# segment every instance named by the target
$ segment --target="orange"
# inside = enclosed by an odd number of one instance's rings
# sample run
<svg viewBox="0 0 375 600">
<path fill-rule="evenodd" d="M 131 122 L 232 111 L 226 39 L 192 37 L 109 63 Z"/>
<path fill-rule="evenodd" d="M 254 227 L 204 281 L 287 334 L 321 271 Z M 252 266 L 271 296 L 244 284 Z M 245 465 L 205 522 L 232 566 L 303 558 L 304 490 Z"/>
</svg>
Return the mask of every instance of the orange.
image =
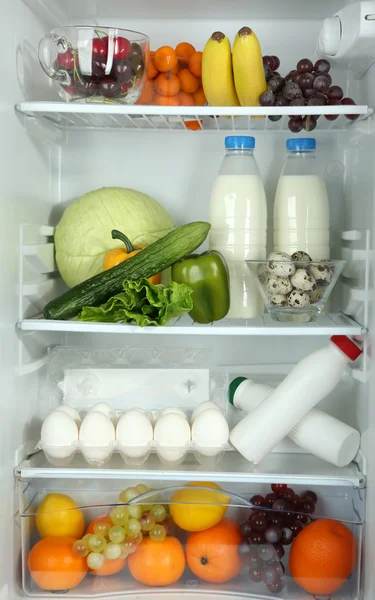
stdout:
<svg viewBox="0 0 375 600">
<path fill-rule="evenodd" d="M 158 73 L 154 60 L 155 52 L 150 52 L 150 53 L 147 65 L 147 73 L 148 79 L 153 79 Z"/>
<path fill-rule="evenodd" d="M 180 80 L 181 85 L 181 89 L 185 92 L 189 93 L 193 93 L 197 91 L 200 86 L 200 80 L 191 73 L 188 68 L 186 68 L 179 71 L 178 76 Z"/>
<path fill-rule="evenodd" d="M 153 58 L 156 69 L 161 72 L 167 72 L 167 71 L 175 68 L 178 64 L 178 59 L 175 51 L 172 47 L 168 46 L 163 46 L 155 52 L 155 56 Z"/>
<path fill-rule="evenodd" d="M 187 42 L 182 42 L 177 45 L 175 49 L 176 53 L 181 65 L 186 66 L 188 65 L 190 57 L 195 53 L 195 49 L 193 45 Z"/>
<path fill-rule="evenodd" d="M 54 536 L 70 536 L 76 538 L 80 538 L 83 534 L 85 527 L 83 513 L 77 506 L 76 502 L 69 496 L 61 493 L 49 493 L 44 498 L 37 508 L 36 525 L 38 532 L 41 537 Z"/>
<path fill-rule="evenodd" d="M 195 106 L 195 102 L 192 94 L 189 94 L 183 91 L 180 91 L 178 95 L 178 96 L 181 106 Z"/>
<path fill-rule="evenodd" d="M 137 104 L 145 105 L 154 103 L 153 102 L 155 94 L 154 83 L 154 81 L 150 79 L 146 81 L 140 96 L 136 103 Z"/>
<path fill-rule="evenodd" d="M 221 583 L 229 581 L 238 575 L 242 569 L 243 563 L 238 551 L 242 538 L 239 525 L 235 521 L 225 518 L 221 522 L 207 530 L 198 532 L 191 533 L 188 538 L 186 546 L 186 553 L 187 563 L 192 572 L 198 577 L 210 583 Z"/>
<path fill-rule="evenodd" d="M 169 97 L 167 96 L 162 96 L 158 94 L 156 94 L 154 99 L 154 103 L 155 105 L 166 106 L 179 106 L 180 104 L 178 97 L 178 96 Z"/>
<path fill-rule="evenodd" d="M 180 89 L 180 83 L 179 79 L 176 75 L 171 72 L 166 73 L 162 73 L 156 78 L 155 83 L 155 89 L 158 94 L 162 96 L 169 96 L 167 97 L 175 96 L 179 93 Z"/>
<path fill-rule="evenodd" d="M 310 594 L 323 596 L 330 595 L 341 587 L 353 571 L 356 558 L 356 543 L 354 535 L 343 523 L 330 519 L 323 519 L 312 523 L 305 527 L 297 536 L 291 548 L 289 564 L 290 571 L 297 584 Z"/>
<path fill-rule="evenodd" d="M 119 558 L 117 559 L 109 560 L 105 560 L 103 566 L 96 570 L 89 570 L 93 575 L 100 576 L 108 576 L 120 572 L 126 565 L 126 558 L 123 559 Z"/>
<path fill-rule="evenodd" d="M 202 74 L 202 57 L 203 53 L 201 52 L 195 52 L 190 56 L 189 63 L 189 69 L 193 75 L 200 78 Z"/>
<path fill-rule="evenodd" d="M 129 555 L 128 562 L 130 573 L 137 581 L 145 585 L 160 587 L 177 582 L 184 573 L 186 562 L 184 550 L 182 545 L 176 537 L 168 536 L 162 541 L 153 541 L 150 537 L 145 537 L 135 552 Z"/>
<path fill-rule="evenodd" d="M 203 106 L 206 104 L 207 100 L 202 87 L 200 87 L 193 95 L 194 100 L 196 105 L 199 106 Z"/>
<path fill-rule="evenodd" d="M 73 554 L 72 547 L 76 539 L 72 537 L 64 536 L 53 536 L 46 537 L 37 542 L 30 551 L 28 559 L 28 564 L 31 576 L 35 583 L 42 589 L 50 591 L 67 590 L 75 587 L 83 580 L 88 570 L 86 558 L 78 557 Z"/>
</svg>

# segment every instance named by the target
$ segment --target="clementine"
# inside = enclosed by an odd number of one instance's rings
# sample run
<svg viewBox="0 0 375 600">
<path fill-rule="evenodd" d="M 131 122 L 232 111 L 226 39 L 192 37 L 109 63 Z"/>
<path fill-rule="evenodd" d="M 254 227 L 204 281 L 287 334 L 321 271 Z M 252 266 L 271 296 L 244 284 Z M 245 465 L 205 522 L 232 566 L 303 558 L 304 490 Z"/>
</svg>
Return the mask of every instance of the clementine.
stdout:
<svg viewBox="0 0 375 600">
<path fill-rule="evenodd" d="M 195 53 L 195 49 L 193 45 L 187 42 L 182 42 L 177 45 L 175 49 L 177 57 L 178 57 L 181 65 L 187 66 L 189 62 L 190 57 Z"/>
<path fill-rule="evenodd" d="M 202 87 L 200 87 L 193 95 L 194 100 L 197 106 L 203 106 L 206 104 L 207 100 Z"/>
<path fill-rule="evenodd" d="M 193 75 L 200 78 L 202 74 L 202 59 L 203 53 L 201 52 L 195 52 L 190 56 L 189 61 L 189 69 Z"/>
<path fill-rule="evenodd" d="M 126 565 L 126 558 L 119 558 L 117 559 L 109 560 L 105 560 L 103 565 L 99 569 L 93 570 L 89 570 L 93 575 L 100 576 L 108 576 L 120 572 Z"/>
<path fill-rule="evenodd" d="M 150 537 L 145 537 L 135 552 L 129 555 L 128 562 L 130 573 L 136 580 L 145 585 L 154 586 L 165 586 L 174 583 L 179 580 L 185 570 L 186 562 L 184 550 L 182 545 L 176 537 L 168 536 L 162 541 L 153 541 Z"/>
<path fill-rule="evenodd" d="M 329 595 L 341 588 L 354 569 L 356 554 L 356 541 L 354 536 L 347 526 L 340 522 L 330 519 L 323 519 L 307 525 L 297 536 L 291 548 L 289 563 L 290 572 L 298 585 L 311 594 L 318 595 Z"/>
<path fill-rule="evenodd" d="M 243 563 L 238 551 L 242 538 L 239 525 L 234 521 L 225 517 L 220 523 L 204 531 L 194 532 L 189 535 L 186 546 L 186 556 L 188 565 L 191 571 L 199 578 L 211 583 L 221 583 L 229 581 L 238 575 L 242 569 Z"/>
<path fill-rule="evenodd" d="M 155 94 L 154 103 L 155 105 L 166 106 L 180 106 L 180 102 L 178 96 L 162 96 L 158 94 Z"/>
<path fill-rule="evenodd" d="M 175 96 L 179 93 L 180 89 L 180 82 L 178 76 L 170 72 L 167 73 L 162 73 L 158 75 L 155 81 L 155 90 L 159 95 L 164 96 L 170 97 Z"/>
<path fill-rule="evenodd" d="M 188 93 L 181 91 L 180 91 L 178 95 L 178 96 L 180 103 L 181 106 L 195 106 L 195 102 L 192 94 L 188 94 Z"/>
<path fill-rule="evenodd" d="M 181 88 L 184 92 L 189 93 L 194 93 L 199 89 L 200 85 L 200 80 L 196 77 L 186 68 L 184 68 L 178 72 L 178 77 L 180 81 Z"/>
<path fill-rule="evenodd" d="M 172 47 L 168 46 L 161 46 L 155 53 L 153 60 L 155 66 L 158 71 L 162 72 L 166 72 L 170 70 L 175 68 L 178 64 L 178 59 L 175 51 Z"/>
<path fill-rule="evenodd" d="M 30 551 L 28 559 L 28 564 L 31 576 L 35 583 L 42 589 L 50 591 L 66 590 L 71 589 L 78 585 L 84 578 L 88 570 L 86 558 L 76 556 L 71 549 L 76 539 L 72 537 L 64 536 L 53 536 L 49 537 L 45 537 L 36 543 Z"/>
</svg>

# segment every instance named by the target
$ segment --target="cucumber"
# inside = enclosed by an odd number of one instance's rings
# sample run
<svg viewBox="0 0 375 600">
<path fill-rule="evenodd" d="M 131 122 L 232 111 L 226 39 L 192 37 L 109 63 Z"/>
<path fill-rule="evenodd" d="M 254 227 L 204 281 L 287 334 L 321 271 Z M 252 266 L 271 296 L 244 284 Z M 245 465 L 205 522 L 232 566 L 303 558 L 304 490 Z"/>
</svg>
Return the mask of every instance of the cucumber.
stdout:
<svg viewBox="0 0 375 600">
<path fill-rule="evenodd" d="M 187 224 L 177 228 L 165 236 L 144 249 L 134 256 L 116 266 L 89 279 L 77 285 L 56 299 L 48 303 L 44 309 L 44 318 L 57 320 L 66 319 L 77 315 L 84 306 L 98 306 L 106 302 L 109 298 L 122 291 L 122 284 L 124 280 L 136 280 L 150 277 L 166 269 L 182 258 L 189 254 L 201 245 L 207 237 L 210 227 L 209 223 L 199 221 Z"/>
</svg>

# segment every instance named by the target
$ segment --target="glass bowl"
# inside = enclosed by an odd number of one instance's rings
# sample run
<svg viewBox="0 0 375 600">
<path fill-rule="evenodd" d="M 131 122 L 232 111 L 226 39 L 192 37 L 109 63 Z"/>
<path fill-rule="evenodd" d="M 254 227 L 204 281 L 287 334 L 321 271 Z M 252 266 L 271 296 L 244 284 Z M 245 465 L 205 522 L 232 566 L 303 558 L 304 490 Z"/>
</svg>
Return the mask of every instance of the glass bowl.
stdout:
<svg viewBox="0 0 375 600">
<path fill-rule="evenodd" d="M 345 261 L 335 260 L 309 261 L 273 261 L 267 260 L 257 261 L 253 260 L 246 263 L 254 277 L 268 312 L 274 320 L 285 322 L 313 322 L 322 311 L 345 265 Z"/>
<path fill-rule="evenodd" d="M 149 58 L 149 38 L 142 33 L 112 27 L 73 26 L 54 29 L 40 41 L 38 54 L 42 68 L 55 84 L 62 99 L 68 102 L 93 102 L 134 104 L 140 96 L 147 78 L 147 62 Z"/>
</svg>

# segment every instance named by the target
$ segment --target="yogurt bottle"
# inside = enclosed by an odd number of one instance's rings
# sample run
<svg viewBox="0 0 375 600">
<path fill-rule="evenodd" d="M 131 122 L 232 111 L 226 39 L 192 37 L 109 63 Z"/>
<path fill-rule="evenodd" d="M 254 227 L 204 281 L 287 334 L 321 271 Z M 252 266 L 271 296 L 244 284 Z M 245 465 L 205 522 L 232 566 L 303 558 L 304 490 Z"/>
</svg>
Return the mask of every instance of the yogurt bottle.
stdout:
<svg viewBox="0 0 375 600">
<path fill-rule="evenodd" d="M 278 183 L 275 199 L 274 210 L 274 250 L 292 254 L 297 251 L 306 251 L 313 260 L 328 259 L 330 255 L 329 238 L 329 207 L 327 189 L 324 179 L 319 173 L 315 154 L 316 146 L 316 140 L 312 138 L 296 138 L 285 141 L 288 155 Z"/>
<path fill-rule="evenodd" d="M 228 264 L 230 279 L 230 305 L 229 318 L 248 319 L 263 315 L 264 306 L 255 281 L 246 264 L 245 260 L 262 260 L 266 258 L 267 207 L 264 187 L 254 155 L 255 139 L 249 136 L 230 136 L 225 138 L 226 153 L 212 191 L 210 207 L 210 217 L 211 229 L 209 235 L 209 249 L 219 251 L 225 258 Z"/>
</svg>

